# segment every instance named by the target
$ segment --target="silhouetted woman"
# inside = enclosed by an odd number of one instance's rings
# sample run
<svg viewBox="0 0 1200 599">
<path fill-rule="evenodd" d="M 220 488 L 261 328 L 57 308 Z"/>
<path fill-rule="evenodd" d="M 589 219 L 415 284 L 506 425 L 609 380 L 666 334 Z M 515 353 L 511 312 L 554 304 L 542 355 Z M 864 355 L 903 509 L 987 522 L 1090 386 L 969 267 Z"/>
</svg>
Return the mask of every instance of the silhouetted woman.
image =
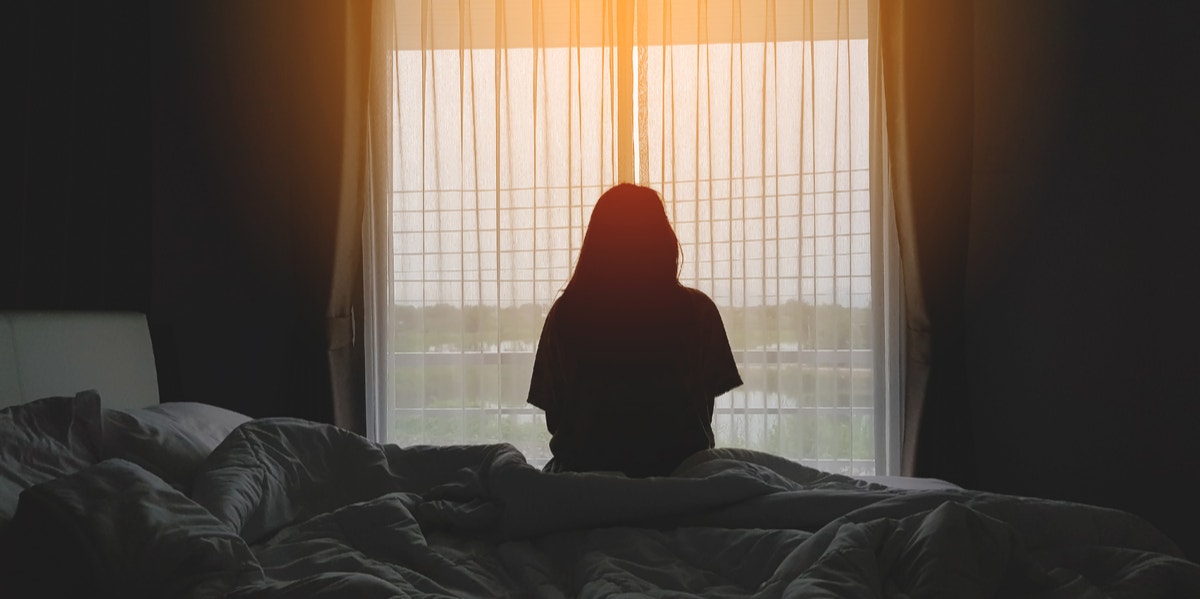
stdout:
<svg viewBox="0 0 1200 599">
<path fill-rule="evenodd" d="M 593 210 L 574 272 L 560 298 L 552 306 L 543 328 L 534 364 L 528 402 L 545 411 L 553 458 L 547 471 L 619 471 L 634 477 L 667 475 L 690 454 L 715 446 L 711 425 L 715 397 L 742 384 L 719 313 L 711 299 L 698 290 L 685 287 L 678 282 L 680 248 L 660 197 L 653 189 L 622 183 L 602 194 Z"/>
</svg>

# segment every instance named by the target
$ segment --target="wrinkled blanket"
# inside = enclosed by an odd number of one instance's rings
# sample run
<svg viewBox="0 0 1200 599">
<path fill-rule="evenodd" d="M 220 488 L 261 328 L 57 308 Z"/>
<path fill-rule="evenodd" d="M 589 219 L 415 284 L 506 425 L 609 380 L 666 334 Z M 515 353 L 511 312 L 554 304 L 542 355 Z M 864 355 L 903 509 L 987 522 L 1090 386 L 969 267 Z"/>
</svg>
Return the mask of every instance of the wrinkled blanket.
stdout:
<svg viewBox="0 0 1200 599">
<path fill-rule="evenodd" d="M 1173 543 L 1144 520 L 1124 512 L 1080 504 L 958 490 L 903 492 L 811 469 L 764 453 L 701 452 L 668 478 L 632 479 L 606 474 L 549 474 L 532 467 L 512 445 L 412 446 L 382 445 L 333 427 L 294 419 L 261 419 L 241 425 L 206 459 L 187 496 L 131 462 L 113 459 L 25 491 L 3 540 L 5 579 L 41 597 L 49 590 L 87 589 L 116 596 L 289 598 L 310 597 L 1112 597 L 1200 597 L 1200 567 L 1182 558 Z"/>
</svg>

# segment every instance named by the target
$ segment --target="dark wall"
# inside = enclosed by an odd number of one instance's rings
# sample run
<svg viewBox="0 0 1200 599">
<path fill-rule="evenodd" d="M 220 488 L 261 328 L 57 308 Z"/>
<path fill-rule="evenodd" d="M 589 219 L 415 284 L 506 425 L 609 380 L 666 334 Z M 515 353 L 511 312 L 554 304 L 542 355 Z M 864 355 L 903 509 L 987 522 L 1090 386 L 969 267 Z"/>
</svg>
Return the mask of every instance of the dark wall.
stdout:
<svg viewBox="0 0 1200 599">
<path fill-rule="evenodd" d="M 118 309 L 147 311 L 150 305 L 151 197 L 148 175 L 150 168 L 150 97 L 148 21 L 146 7 L 134 2 L 24 2 L 7 4 L 3 10 L 4 30 L 0 60 L 4 66 L 5 83 L 0 176 L 0 309 Z"/>
<path fill-rule="evenodd" d="M 1200 270 L 1200 207 L 1195 190 L 1200 103 L 1194 3 L 1038 2 L 976 1 L 975 150 L 968 300 L 968 360 L 979 487 L 1002 492 L 1074 500 L 1125 509 L 1149 518 L 1195 558 L 1200 557 L 1200 514 L 1180 489 L 1200 479 L 1200 344 L 1200 292 L 1192 280 Z"/>
</svg>

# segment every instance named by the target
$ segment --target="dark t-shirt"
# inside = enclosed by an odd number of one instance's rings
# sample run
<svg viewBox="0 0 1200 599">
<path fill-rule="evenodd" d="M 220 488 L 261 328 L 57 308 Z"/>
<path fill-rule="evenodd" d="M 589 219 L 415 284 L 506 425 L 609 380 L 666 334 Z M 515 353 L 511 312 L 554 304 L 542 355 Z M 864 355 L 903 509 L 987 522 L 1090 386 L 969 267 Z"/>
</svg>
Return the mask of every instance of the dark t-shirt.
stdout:
<svg viewBox="0 0 1200 599">
<path fill-rule="evenodd" d="M 542 331 L 533 369 L 528 402 L 544 410 L 552 437 L 550 444 L 556 469 L 572 471 L 620 471 L 630 476 L 667 475 L 690 454 L 714 446 L 711 424 L 714 398 L 742 384 L 718 310 L 712 300 L 698 290 L 674 286 L 649 300 L 583 299 L 566 294 L 552 305 Z"/>
</svg>

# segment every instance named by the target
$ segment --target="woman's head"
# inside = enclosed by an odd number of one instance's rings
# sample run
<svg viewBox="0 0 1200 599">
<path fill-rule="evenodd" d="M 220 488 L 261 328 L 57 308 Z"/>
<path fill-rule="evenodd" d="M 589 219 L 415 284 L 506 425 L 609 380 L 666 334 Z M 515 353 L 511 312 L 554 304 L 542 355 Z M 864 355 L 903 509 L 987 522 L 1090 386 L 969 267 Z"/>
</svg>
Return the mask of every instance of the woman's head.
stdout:
<svg viewBox="0 0 1200 599">
<path fill-rule="evenodd" d="M 567 288 L 611 289 L 615 286 L 636 285 L 677 284 L 679 265 L 679 243 L 667 217 L 664 204 L 657 192 L 650 188 L 629 184 L 620 184 L 606 191 L 597 201 L 589 221 L 575 271 Z"/>
</svg>

